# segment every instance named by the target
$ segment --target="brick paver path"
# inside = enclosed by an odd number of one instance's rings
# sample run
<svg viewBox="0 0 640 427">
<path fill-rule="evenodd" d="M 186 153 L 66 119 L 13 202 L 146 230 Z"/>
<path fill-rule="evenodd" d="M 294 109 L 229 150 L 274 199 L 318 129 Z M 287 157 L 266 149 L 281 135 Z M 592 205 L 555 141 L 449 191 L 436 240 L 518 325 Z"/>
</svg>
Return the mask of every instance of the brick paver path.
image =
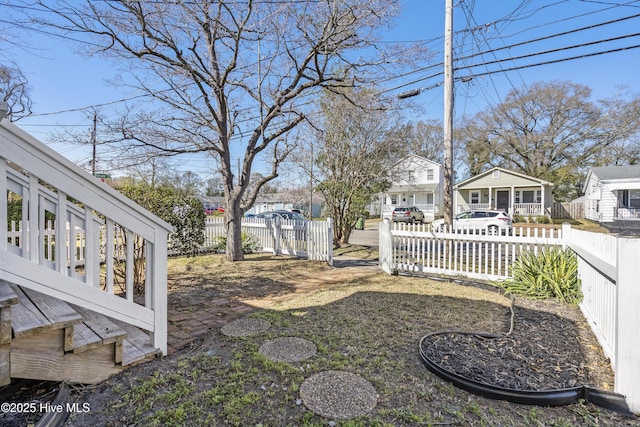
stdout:
<svg viewBox="0 0 640 427">
<path fill-rule="evenodd" d="M 168 353 L 171 354 L 178 350 L 187 346 L 209 332 L 258 309 L 238 301 L 226 298 L 181 301 L 172 300 L 169 294 L 168 309 Z"/>
</svg>

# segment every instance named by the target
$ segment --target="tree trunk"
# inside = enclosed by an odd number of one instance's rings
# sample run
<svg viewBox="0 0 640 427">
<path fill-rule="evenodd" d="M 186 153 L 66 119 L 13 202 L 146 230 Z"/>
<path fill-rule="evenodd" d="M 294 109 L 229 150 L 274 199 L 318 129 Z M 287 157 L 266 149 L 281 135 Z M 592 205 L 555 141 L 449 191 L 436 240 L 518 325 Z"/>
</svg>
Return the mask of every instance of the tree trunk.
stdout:
<svg viewBox="0 0 640 427">
<path fill-rule="evenodd" d="M 228 200 L 228 202 L 225 208 L 225 221 L 227 242 L 226 249 L 226 257 L 227 261 L 240 261 L 244 260 L 244 254 L 242 244 L 241 234 L 242 212 L 239 201 Z"/>
</svg>

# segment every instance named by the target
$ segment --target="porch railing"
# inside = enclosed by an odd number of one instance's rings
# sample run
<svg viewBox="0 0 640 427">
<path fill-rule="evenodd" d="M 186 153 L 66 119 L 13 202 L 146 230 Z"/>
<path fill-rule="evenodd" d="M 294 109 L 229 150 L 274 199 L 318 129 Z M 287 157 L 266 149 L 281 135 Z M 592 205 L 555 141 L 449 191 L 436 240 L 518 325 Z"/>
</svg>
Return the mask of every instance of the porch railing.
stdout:
<svg viewBox="0 0 640 427">
<path fill-rule="evenodd" d="M 467 206 L 461 205 L 458 206 L 458 208 L 457 212 L 459 213 L 463 212 L 467 210 L 486 210 L 491 209 L 490 204 L 488 203 L 472 203 Z"/>
<path fill-rule="evenodd" d="M 635 208 L 616 207 L 614 210 L 614 218 L 624 220 L 640 220 L 640 208 Z"/>
<path fill-rule="evenodd" d="M 514 209 L 514 214 L 526 216 L 540 216 L 545 214 L 542 207 L 541 203 L 519 203 L 513 205 Z"/>
<path fill-rule="evenodd" d="M 150 331 L 152 344 L 166 355 L 167 347 L 167 235 L 172 230 L 171 226 L 83 170 L 16 126 L 5 120 L 0 123 L 0 228 L 0 271 L 2 278 L 19 285 L 86 308 Z M 11 220 L 20 221 L 21 227 L 11 229 Z"/>
</svg>

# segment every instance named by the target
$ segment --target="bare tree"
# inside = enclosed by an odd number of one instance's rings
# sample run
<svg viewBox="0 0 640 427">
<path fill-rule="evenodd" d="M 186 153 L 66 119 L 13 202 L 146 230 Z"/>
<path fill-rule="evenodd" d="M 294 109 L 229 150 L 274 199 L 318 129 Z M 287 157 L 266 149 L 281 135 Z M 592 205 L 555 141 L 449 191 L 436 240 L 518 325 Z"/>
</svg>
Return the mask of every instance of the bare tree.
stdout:
<svg viewBox="0 0 640 427">
<path fill-rule="evenodd" d="M 241 217 L 245 209 L 253 203 L 260 187 L 276 177 L 278 166 L 293 149 L 285 134 L 302 122 L 320 88 L 337 88 L 352 84 L 347 75 L 359 75 L 359 81 L 376 78 L 372 66 L 389 62 L 379 56 L 379 50 L 364 50 L 375 41 L 374 29 L 389 23 L 397 15 L 398 3 L 392 0 L 270 1 L 177 0 L 169 2 L 157 1 L 132 1 L 86 2 L 81 7 L 77 1 L 39 2 L 54 17 L 40 20 L 68 35 L 92 36 L 85 46 L 89 52 L 124 58 L 133 77 L 128 83 L 170 108 L 141 112 L 135 122 L 123 123 L 122 132 L 129 144 L 147 145 L 169 154 L 210 152 L 219 164 L 224 186 L 228 260 L 243 260 L 240 236 Z M 248 194 L 252 169 L 255 159 L 266 160 L 268 155 L 272 169 Z M 237 156 L 241 165 L 237 174 Z M 378 59 L 368 59 L 374 53 Z"/>
<path fill-rule="evenodd" d="M 7 118 L 11 121 L 16 121 L 31 114 L 31 100 L 29 95 L 30 89 L 28 81 L 20 69 L 17 65 L 6 65 L 0 64 L 0 100 L 6 101 L 8 106 Z"/>
</svg>

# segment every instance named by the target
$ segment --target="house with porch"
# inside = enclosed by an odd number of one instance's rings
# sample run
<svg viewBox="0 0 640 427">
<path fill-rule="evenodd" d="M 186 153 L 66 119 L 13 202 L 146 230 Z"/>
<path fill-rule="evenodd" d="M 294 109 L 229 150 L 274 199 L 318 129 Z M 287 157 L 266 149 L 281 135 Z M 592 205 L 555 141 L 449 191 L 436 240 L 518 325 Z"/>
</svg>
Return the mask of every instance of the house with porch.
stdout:
<svg viewBox="0 0 640 427">
<path fill-rule="evenodd" d="M 443 190 L 444 176 L 443 167 L 439 164 L 416 154 L 410 154 L 395 164 L 391 173 L 391 187 L 385 192 L 378 195 L 378 200 L 370 205 L 370 214 L 386 218 L 391 218 L 391 214 L 396 207 L 408 207 L 415 206 L 425 213 L 425 221 L 429 222 L 443 215 Z"/>
<path fill-rule="evenodd" d="M 511 215 L 521 215 L 526 217 L 549 216 L 553 202 L 552 190 L 553 183 L 499 167 L 495 167 L 487 171 L 467 179 L 454 185 L 454 207 L 456 214 L 467 210 L 492 209 L 502 210 Z"/>
<path fill-rule="evenodd" d="M 589 169 L 584 183 L 583 190 L 585 197 L 584 208 L 585 218 L 607 225 L 614 225 L 621 228 L 640 228 L 640 165 L 629 165 L 627 166 L 595 167 Z"/>
</svg>

